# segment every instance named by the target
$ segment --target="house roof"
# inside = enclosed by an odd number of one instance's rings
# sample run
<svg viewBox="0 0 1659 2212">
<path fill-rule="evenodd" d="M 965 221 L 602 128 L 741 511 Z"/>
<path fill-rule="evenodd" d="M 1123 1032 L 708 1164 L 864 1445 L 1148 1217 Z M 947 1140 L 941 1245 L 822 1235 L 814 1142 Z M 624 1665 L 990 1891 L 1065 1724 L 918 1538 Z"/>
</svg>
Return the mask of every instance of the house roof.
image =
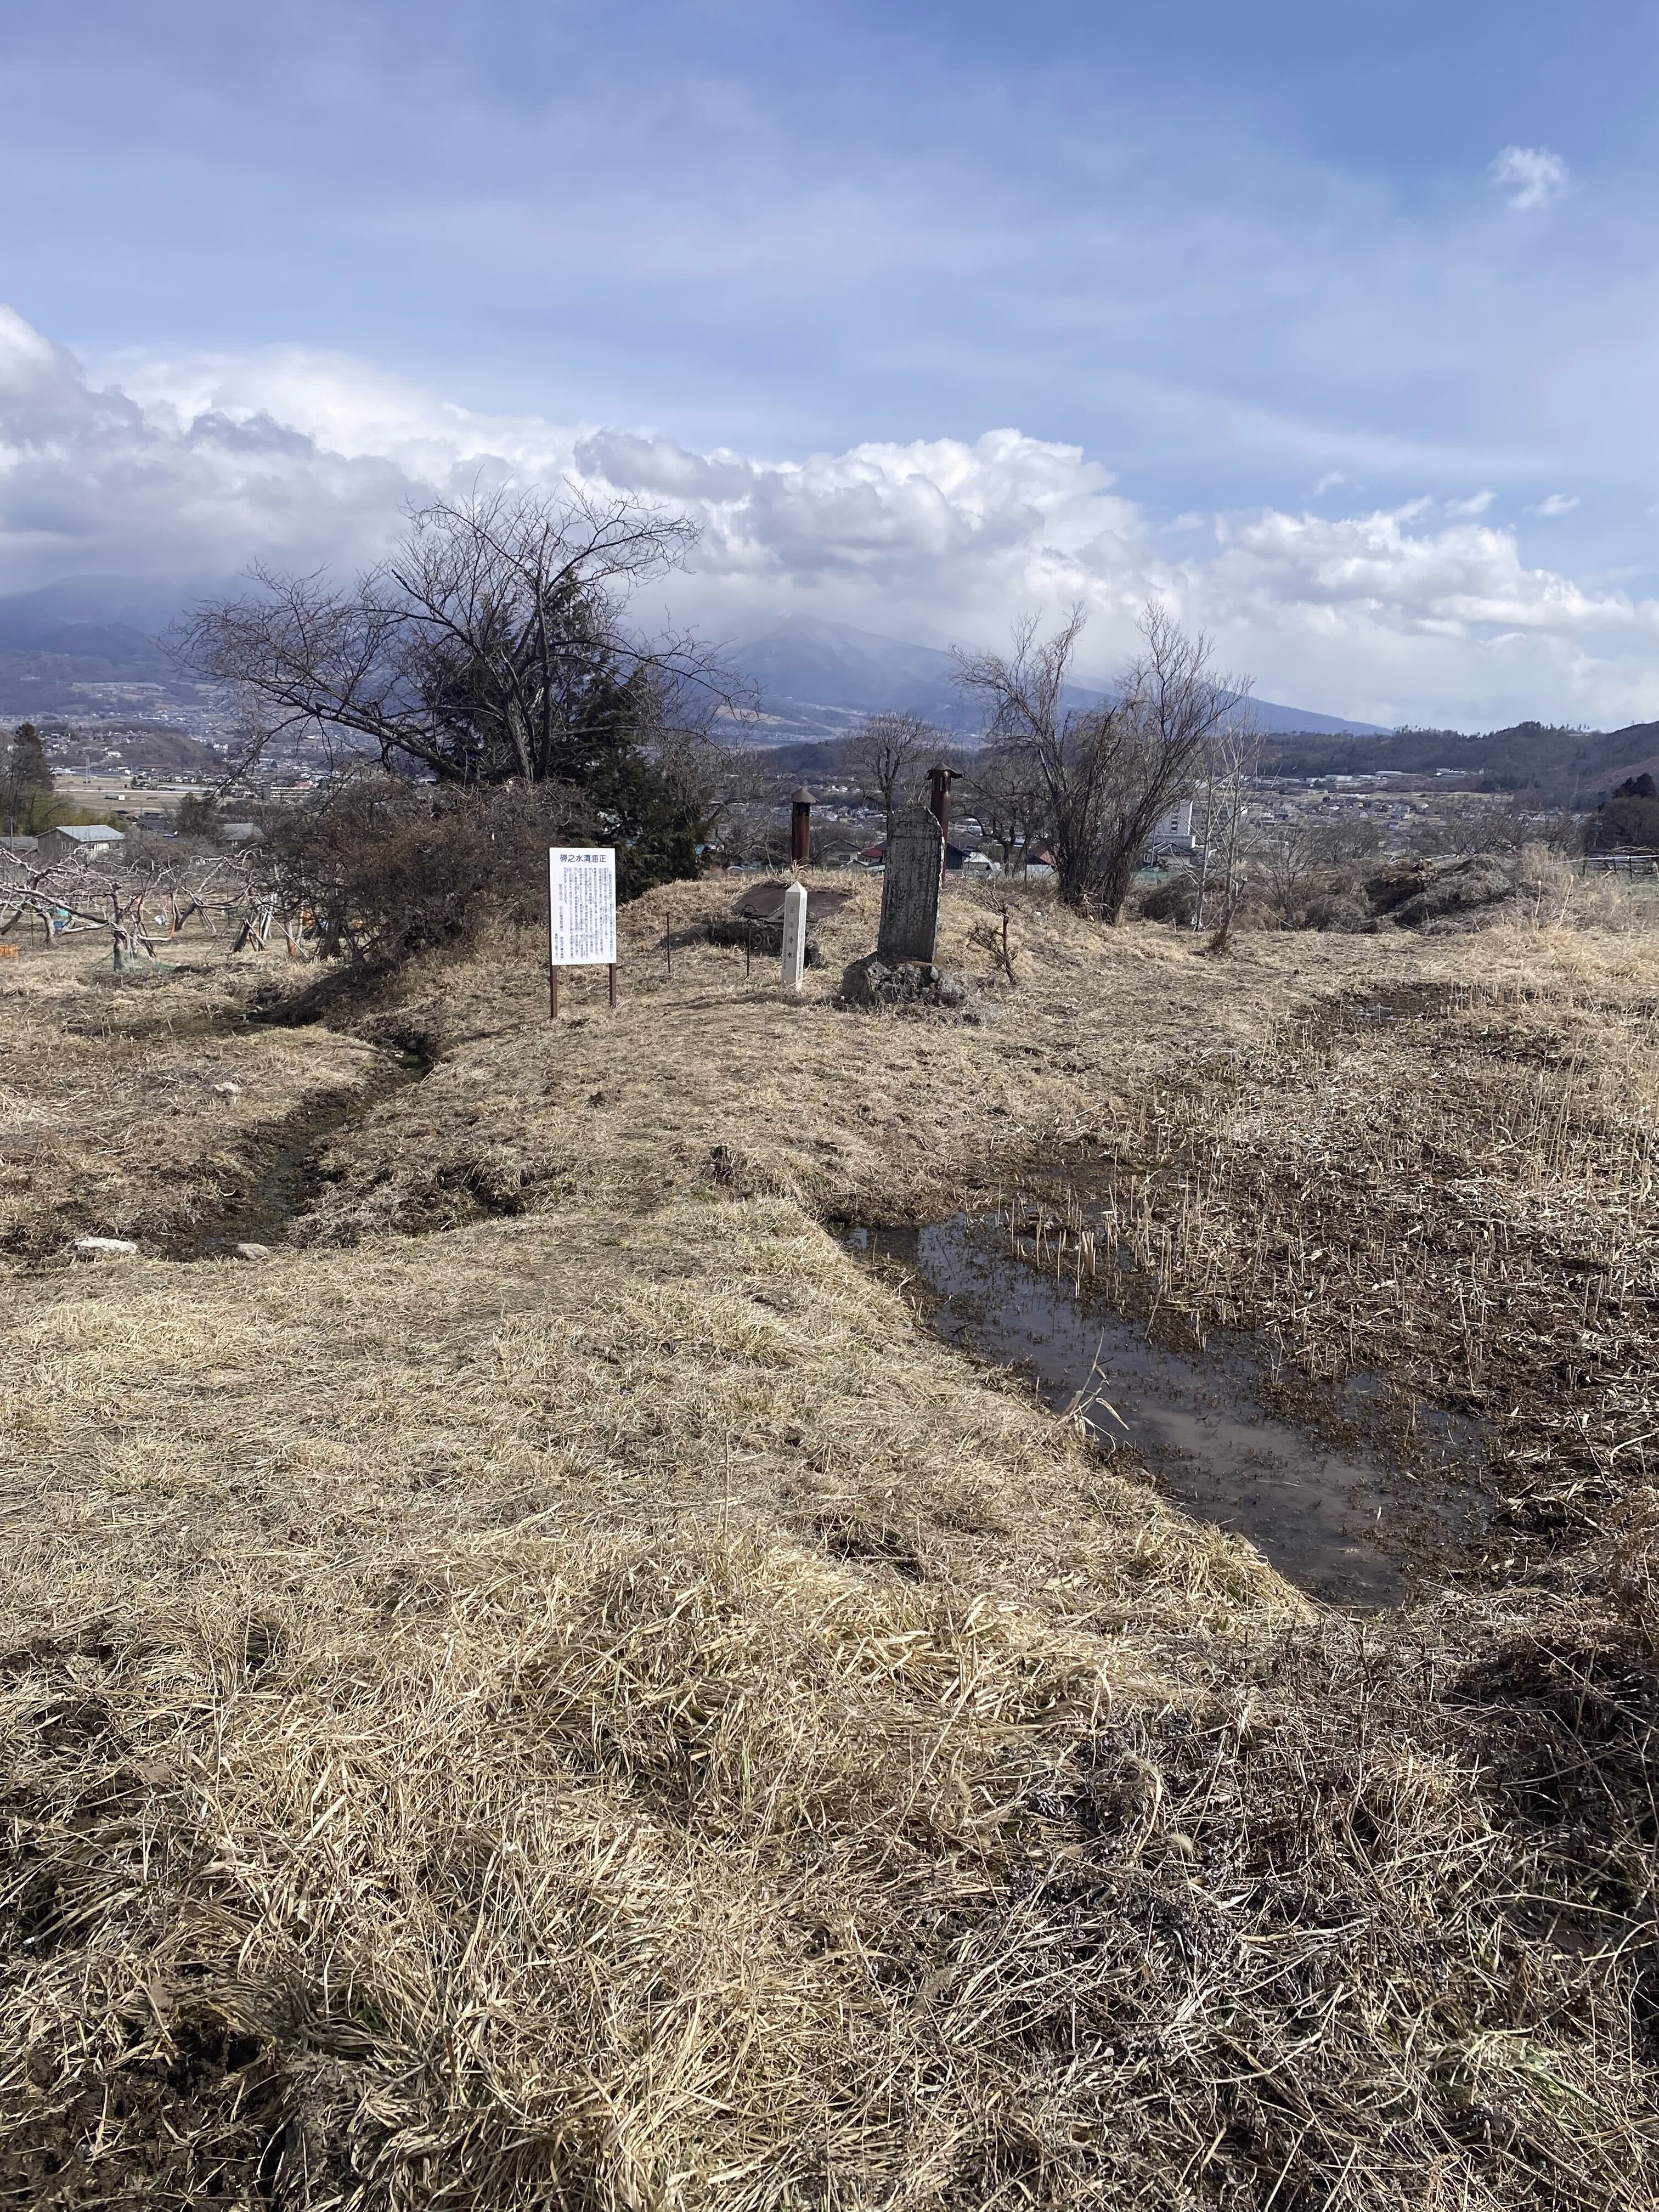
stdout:
<svg viewBox="0 0 1659 2212">
<path fill-rule="evenodd" d="M 959 865 L 973 848 L 966 848 L 947 839 L 945 848 L 947 865 L 953 860 Z M 858 856 L 860 860 L 884 863 L 885 848 L 884 842 L 878 842 L 861 851 Z"/>
<path fill-rule="evenodd" d="M 79 825 L 61 825 L 54 834 L 78 843 L 101 843 L 124 841 L 124 833 L 108 824 Z"/>
</svg>

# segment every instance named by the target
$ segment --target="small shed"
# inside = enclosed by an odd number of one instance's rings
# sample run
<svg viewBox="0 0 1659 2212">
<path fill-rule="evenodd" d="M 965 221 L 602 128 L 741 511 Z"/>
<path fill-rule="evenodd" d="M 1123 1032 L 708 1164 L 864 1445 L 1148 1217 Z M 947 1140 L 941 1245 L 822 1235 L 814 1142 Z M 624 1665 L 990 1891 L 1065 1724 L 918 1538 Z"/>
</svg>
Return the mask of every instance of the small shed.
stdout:
<svg viewBox="0 0 1659 2212">
<path fill-rule="evenodd" d="M 117 851 L 125 840 L 123 832 L 108 824 L 77 825 L 62 825 L 42 834 L 39 840 L 39 850 L 42 857 L 56 860 L 68 859 L 76 854 L 97 860 Z"/>
</svg>

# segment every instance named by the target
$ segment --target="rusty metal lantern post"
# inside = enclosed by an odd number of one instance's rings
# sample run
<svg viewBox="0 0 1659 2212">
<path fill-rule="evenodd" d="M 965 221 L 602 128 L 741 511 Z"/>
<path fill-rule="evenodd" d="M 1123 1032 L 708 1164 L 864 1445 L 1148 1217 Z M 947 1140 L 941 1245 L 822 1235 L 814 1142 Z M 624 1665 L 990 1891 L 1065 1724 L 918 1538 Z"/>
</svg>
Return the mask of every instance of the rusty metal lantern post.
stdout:
<svg viewBox="0 0 1659 2212">
<path fill-rule="evenodd" d="M 806 868 L 811 866 L 811 812 L 814 801 L 812 793 L 803 785 L 792 794 L 791 862 L 794 867 Z"/>
<path fill-rule="evenodd" d="M 929 806 L 939 826 L 942 844 L 948 838 L 950 815 L 950 787 L 956 772 L 940 764 L 929 769 L 930 793 Z"/>
</svg>

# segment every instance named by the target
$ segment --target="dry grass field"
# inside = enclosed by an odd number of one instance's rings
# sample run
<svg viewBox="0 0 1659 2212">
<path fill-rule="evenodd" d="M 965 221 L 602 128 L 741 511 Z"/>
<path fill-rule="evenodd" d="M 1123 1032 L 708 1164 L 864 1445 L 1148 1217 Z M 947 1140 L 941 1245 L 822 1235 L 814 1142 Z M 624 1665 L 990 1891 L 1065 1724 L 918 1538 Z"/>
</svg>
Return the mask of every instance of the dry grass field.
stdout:
<svg viewBox="0 0 1659 2212">
<path fill-rule="evenodd" d="M 553 1030 L 532 941 L 417 969 L 362 1000 L 260 956 L 118 988 L 59 955 L 22 960 L 0 983 L 0 1181 L 6 1317 L 0 1944 L 0 2203 L 21 2206 L 1182 2208 L 1474 2211 L 1656 2204 L 1652 1519 L 1646 1404 L 1659 958 L 1644 931 L 1559 927 L 1445 938 L 1248 935 L 1221 961 L 1150 925 L 1103 935 L 1035 897 L 1014 902 L 1012 987 L 995 979 L 1000 921 L 982 894 L 947 900 L 945 957 L 978 979 L 969 1019 L 859 1015 L 834 1003 L 841 966 L 873 941 L 873 889 L 831 921 L 799 1003 L 704 932 L 730 889 L 661 891 L 627 910 L 623 1006 L 577 981 Z M 848 1259 L 822 1224 L 929 1218 L 1014 1191 L 1083 1193 L 1196 1330 L 1252 1322 L 1310 1372 L 1361 1366 L 1493 1424 L 1501 1543 L 1408 1614 L 1326 1612 L 1004 1377 L 938 1344 L 895 1289 Z M 288 1236 L 266 1263 L 182 1255 L 307 1139 L 319 1152 Z M 79 1233 L 131 1237 L 136 1258 L 74 1261 Z"/>
</svg>

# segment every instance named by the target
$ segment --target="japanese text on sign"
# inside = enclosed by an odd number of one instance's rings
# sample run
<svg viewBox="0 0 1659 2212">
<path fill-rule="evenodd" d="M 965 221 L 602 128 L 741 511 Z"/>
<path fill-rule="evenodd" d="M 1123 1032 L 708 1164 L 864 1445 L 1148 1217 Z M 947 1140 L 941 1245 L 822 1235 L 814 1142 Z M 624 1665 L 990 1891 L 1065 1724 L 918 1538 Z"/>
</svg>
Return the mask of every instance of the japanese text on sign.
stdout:
<svg viewBox="0 0 1659 2212">
<path fill-rule="evenodd" d="M 613 848 L 550 848 L 550 962 L 553 967 L 614 964 L 617 959 L 615 854 Z"/>
</svg>

